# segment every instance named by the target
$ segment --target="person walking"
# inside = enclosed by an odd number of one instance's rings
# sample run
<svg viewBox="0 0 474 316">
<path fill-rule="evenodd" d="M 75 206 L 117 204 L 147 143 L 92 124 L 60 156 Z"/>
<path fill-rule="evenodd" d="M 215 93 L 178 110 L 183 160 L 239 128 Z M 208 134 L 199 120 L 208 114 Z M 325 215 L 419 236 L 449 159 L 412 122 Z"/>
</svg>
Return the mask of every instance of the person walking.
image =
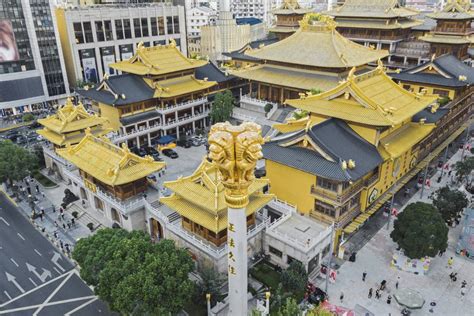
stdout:
<svg viewBox="0 0 474 316">
<path fill-rule="evenodd" d="M 368 298 L 371 299 L 373 294 L 373 290 L 374 289 L 370 288 L 368 294 Z"/>
<path fill-rule="evenodd" d="M 396 289 L 398 289 L 400 280 L 400 275 L 399 277 L 398 275 L 397 280 L 395 284 Z"/>
<path fill-rule="evenodd" d="M 341 291 L 340 298 L 340 302 L 343 303 L 344 295 L 343 291 L 342 293 Z"/>
<path fill-rule="evenodd" d="M 55 213 L 56 211 L 54 204 L 52 204 L 52 205 L 51 209 L 52 207 L 52 212 Z"/>
<path fill-rule="evenodd" d="M 68 220 L 67 225 L 68 229 L 72 228 L 71 227 L 71 224 Z"/>
<path fill-rule="evenodd" d="M 64 211 L 61 215 L 62 220 L 64 221 L 64 215 L 65 217 Z"/>
<path fill-rule="evenodd" d="M 448 259 L 447 266 L 448 268 L 452 269 L 452 266 L 454 261 L 453 257 L 451 257 Z"/>
<path fill-rule="evenodd" d="M 63 225 L 62 225 L 64 230 L 66 230 L 66 224 L 64 222 Z"/>
<path fill-rule="evenodd" d="M 74 228 L 75 226 L 75 221 L 74 217 L 72 218 L 71 219 L 71 224 Z"/>
<path fill-rule="evenodd" d="M 392 299 L 391 295 L 388 295 L 387 300 L 387 304 L 390 305 L 391 303 L 391 299 Z"/>
<path fill-rule="evenodd" d="M 362 281 L 366 282 L 365 281 L 367 273 L 364 271 L 362 274 Z"/>
<path fill-rule="evenodd" d="M 377 289 L 375 294 L 375 298 L 378 299 L 380 298 L 380 291 L 381 290 Z"/>
</svg>

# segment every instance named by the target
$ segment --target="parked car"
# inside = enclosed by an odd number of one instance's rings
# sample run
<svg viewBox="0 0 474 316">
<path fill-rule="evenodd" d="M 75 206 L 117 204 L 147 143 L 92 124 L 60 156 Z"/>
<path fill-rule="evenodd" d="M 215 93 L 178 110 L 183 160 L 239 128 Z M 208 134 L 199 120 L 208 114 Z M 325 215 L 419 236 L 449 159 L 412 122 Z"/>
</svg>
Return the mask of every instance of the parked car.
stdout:
<svg viewBox="0 0 474 316">
<path fill-rule="evenodd" d="M 201 145 L 201 141 L 200 140 L 196 138 L 192 138 L 191 141 L 192 146 L 197 147 Z"/>
<path fill-rule="evenodd" d="M 192 144 L 191 140 L 190 140 L 186 138 L 180 138 L 177 142 L 177 146 L 185 148 L 189 148 L 193 145 Z"/>
<path fill-rule="evenodd" d="M 143 157 L 147 155 L 148 154 L 144 147 L 136 148 L 138 147 L 133 147 L 131 150 L 133 153 L 141 157 Z"/>
<path fill-rule="evenodd" d="M 174 150 L 170 149 L 165 149 L 161 152 L 168 157 L 173 158 L 171 159 L 175 159 L 179 157 L 177 153 Z"/>
<path fill-rule="evenodd" d="M 146 147 L 145 149 L 148 155 L 152 156 L 155 161 L 163 161 L 161 157 L 160 158 L 160 153 L 153 147 Z"/>
</svg>

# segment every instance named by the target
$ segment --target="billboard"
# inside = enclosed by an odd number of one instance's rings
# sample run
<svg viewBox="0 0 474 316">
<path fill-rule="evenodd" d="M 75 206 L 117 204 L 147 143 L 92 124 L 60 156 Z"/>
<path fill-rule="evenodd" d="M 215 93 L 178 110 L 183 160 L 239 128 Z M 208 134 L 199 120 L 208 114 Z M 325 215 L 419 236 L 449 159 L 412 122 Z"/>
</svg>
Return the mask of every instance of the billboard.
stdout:
<svg viewBox="0 0 474 316">
<path fill-rule="evenodd" d="M 116 74 L 114 69 L 109 67 L 109 64 L 114 63 L 115 63 L 115 58 L 114 47 L 104 47 L 106 48 L 101 48 L 102 60 L 104 76 L 106 74 L 112 75 Z"/>
<path fill-rule="evenodd" d="M 127 60 L 133 56 L 133 47 L 130 43 L 129 45 L 121 45 L 120 48 L 121 59 L 122 61 Z"/>
<path fill-rule="evenodd" d="M 10 21 L 6 20 L 0 19 L 0 62 L 8 62 L 15 61 L 19 60 L 19 55 L 17 46 L 12 25 Z"/>
<path fill-rule="evenodd" d="M 94 83 L 98 83 L 98 75 L 96 63 L 95 58 L 95 54 L 94 49 L 88 49 L 80 51 L 82 67 L 83 69 L 84 80 L 85 82 Z"/>
</svg>

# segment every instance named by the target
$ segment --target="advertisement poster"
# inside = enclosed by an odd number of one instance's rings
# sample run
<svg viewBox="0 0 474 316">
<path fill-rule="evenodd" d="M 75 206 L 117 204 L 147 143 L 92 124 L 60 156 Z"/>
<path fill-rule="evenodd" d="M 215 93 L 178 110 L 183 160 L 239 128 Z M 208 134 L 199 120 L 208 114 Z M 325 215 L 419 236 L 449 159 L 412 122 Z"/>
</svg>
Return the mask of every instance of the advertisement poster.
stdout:
<svg viewBox="0 0 474 316">
<path fill-rule="evenodd" d="M 89 82 L 98 83 L 98 77 L 97 66 L 96 66 L 94 50 L 84 50 L 81 52 L 82 60 L 82 66 L 84 74 L 84 81 Z"/>
<path fill-rule="evenodd" d="M 0 20 L 0 62 L 8 62 L 15 61 L 19 60 L 19 55 L 15 38 L 12 25 L 9 20 Z"/>
<path fill-rule="evenodd" d="M 121 60 L 123 61 L 127 60 L 133 56 L 133 46 L 131 45 L 122 45 L 120 46 Z"/>
<path fill-rule="evenodd" d="M 114 63 L 115 63 L 114 47 L 108 47 L 106 48 L 102 48 L 101 50 L 102 56 L 102 60 L 104 75 L 107 74 L 112 75 L 116 74 L 114 69 L 109 67 L 109 64 Z"/>
</svg>

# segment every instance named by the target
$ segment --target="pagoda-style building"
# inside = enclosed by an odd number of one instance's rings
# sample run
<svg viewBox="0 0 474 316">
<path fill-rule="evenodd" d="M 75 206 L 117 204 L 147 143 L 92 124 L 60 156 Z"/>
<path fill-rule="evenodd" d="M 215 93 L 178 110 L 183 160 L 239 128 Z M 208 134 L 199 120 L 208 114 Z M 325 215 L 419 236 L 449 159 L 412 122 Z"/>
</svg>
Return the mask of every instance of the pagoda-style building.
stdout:
<svg viewBox="0 0 474 316">
<path fill-rule="evenodd" d="M 287 100 L 287 104 L 309 114 L 300 120 L 291 119 L 285 124 L 274 125 L 282 134 L 263 146 L 263 151 L 266 162 L 266 174 L 271 183 L 270 191 L 278 198 L 297 205 L 299 212 L 326 223 L 336 222 L 338 242 L 354 232 L 390 198 L 394 191 L 398 191 L 436 156 L 467 128 L 464 124 L 470 114 L 458 118 L 456 110 L 443 120 L 443 127 L 451 132 L 439 134 L 436 140 L 425 142 L 441 123 L 427 119 L 431 113 L 434 117 L 441 110 L 437 103 L 438 95 L 427 94 L 425 90 L 415 93 L 405 90 L 388 76 L 380 63 L 376 70 L 357 75 L 355 67 L 337 87 L 316 95 L 303 95 L 299 98 Z M 472 106 L 464 104 L 469 113 Z"/>
<path fill-rule="evenodd" d="M 110 132 L 111 130 L 104 127 L 108 122 L 106 118 L 101 117 L 88 113 L 80 101 L 77 106 L 74 105 L 71 98 L 68 98 L 65 105 L 59 108 L 55 114 L 43 119 L 38 119 L 38 123 L 45 127 L 37 131 L 37 133 L 53 144 L 57 148 L 61 148 L 70 145 L 74 145 L 80 142 L 84 135 L 86 129 L 90 129 L 91 133 L 96 136 L 102 136 Z"/>
<path fill-rule="evenodd" d="M 241 99 L 241 103 L 253 103 L 257 106 L 267 101 L 283 104 L 286 99 L 298 98 L 301 93 L 327 91 L 338 85 L 339 81 L 346 77 L 351 68 L 356 67 L 358 72 L 369 71 L 368 63 L 374 62 L 389 55 L 386 51 L 372 49 L 355 43 L 347 39 L 336 31 L 336 25 L 330 17 L 314 14 L 307 14 L 300 23 L 301 27 L 292 35 L 278 42 L 255 49 L 249 49 L 242 54 L 235 56 L 234 65 L 241 68 L 233 72 L 235 76 L 248 80 L 248 88 L 249 94 Z"/>
<path fill-rule="evenodd" d="M 327 12 L 328 15 L 333 16 L 337 24 L 337 30 L 346 37 L 354 41 L 367 46 L 388 50 L 390 54 L 389 58 L 385 61 L 394 66 L 403 67 L 413 64 L 417 64 L 429 58 L 423 44 L 411 40 L 411 28 L 417 26 L 422 25 L 423 21 L 413 18 L 420 13 L 415 10 L 401 6 L 398 0 L 346 0 L 343 4 Z"/>
<path fill-rule="evenodd" d="M 172 196 L 160 198 L 160 202 L 181 215 L 181 223 L 183 228 L 187 231 L 209 242 L 218 247 L 225 244 L 227 240 L 227 213 L 228 209 L 224 195 L 224 187 L 221 181 L 221 175 L 217 168 L 205 159 L 194 173 L 189 176 L 180 178 L 175 181 L 164 182 L 164 186 L 173 192 Z M 268 180 L 260 179 L 255 179 L 249 188 L 249 203 L 246 208 L 247 222 L 247 226 L 249 229 L 256 224 L 255 213 L 267 204 L 274 196 L 263 193 L 263 188 L 268 185 Z"/>
<path fill-rule="evenodd" d="M 218 82 L 208 80 L 208 78 L 197 79 L 196 72 L 197 68 L 207 65 L 208 61 L 190 59 L 183 55 L 172 40 L 170 45 L 149 47 L 138 45 L 135 55 L 128 60 L 115 63 L 109 66 L 124 74 L 104 78 L 102 82 L 97 86 L 78 91 L 82 96 L 92 100 L 92 105 L 100 112 L 101 116 L 107 118 L 111 126 L 118 134 L 112 139 L 116 143 L 127 143 L 129 147 L 154 145 L 161 136 L 172 135 L 178 138 L 188 132 L 193 132 L 197 129 L 206 127 L 209 123 L 208 114 L 210 110 L 210 102 L 207 97 L 218 87 Z M 230 83 L 225 80 L 224 85 Z"/>
<path fill-rule="evenodd" d="M 420 37 L 420 40 L 429 43 L 431 47 L 430 52 L 439 56 L 448 53 L 452 54 L 462 61 L 469 57 L 468 50 L 469 46 L 474 42 L 474 30 L 471 26 L 474 17 L 474 13 L 470 10 L 471 3 L 467 0 L 449 0 L 444 8 L 440 11 L 426 15 L 432 19 L 436 20 L 436 26 L 430 34 Z"/>
<path fill-rule="evenodd" d="M 147 176 L 160 171 L 166 163 L 154 161 L 152 157 L 148 156 L 142 158 L 132 153 L 125 145 L 118 147 L 104 137 L 96 137 L 86 130 L 86 136 L 76 145 L 56 150 L 59 155 L 78 169 L 65 171 L 65 180 L 70 182 L 69 188 L 79 197 L 93 207 L 94 210 L 113 222 L 127 229 L 145 229 L 144 219 L 145 207 L 142 194 L 147 190 L 148 184 Z"/>
<path fill-rule="evenodd" d="M 303 18 L 305 14 L 306 14 L 312 11 L 309 9 L 302 8 L 299 4 L 297 0 L 284 0 L 283 4 L 278 8 L 272 11 L 272 13 L 276 19 L 275 23 L 269 30 L 270 33 L 274 33 L 277 37 L 280 40 L 284 39 L 293 34 L 299 29 L 299 23 Z"/>
</svg>

